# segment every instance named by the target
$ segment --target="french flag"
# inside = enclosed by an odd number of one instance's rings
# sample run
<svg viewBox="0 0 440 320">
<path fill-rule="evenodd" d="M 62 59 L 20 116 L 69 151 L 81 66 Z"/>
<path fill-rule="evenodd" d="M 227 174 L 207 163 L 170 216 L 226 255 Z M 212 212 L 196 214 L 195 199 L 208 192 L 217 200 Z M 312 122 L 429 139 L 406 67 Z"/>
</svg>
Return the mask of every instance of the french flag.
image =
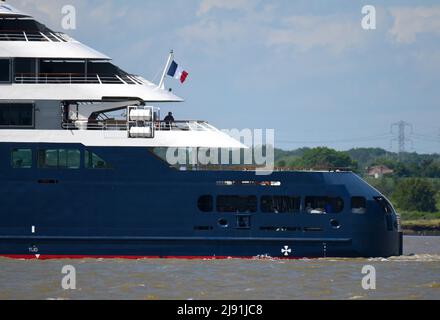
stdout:
<svg viewBox="0 0 440 320">
<path fill-rule="evenodd" d="M 189 73 L 180 67 L 179 66 L 175 61 L 172 61 L 172 62 L 168 71 L 167 74 L 169 76 L 179 80 L 183 84 L 186 80 L 189 74 Z"/>
</svg>

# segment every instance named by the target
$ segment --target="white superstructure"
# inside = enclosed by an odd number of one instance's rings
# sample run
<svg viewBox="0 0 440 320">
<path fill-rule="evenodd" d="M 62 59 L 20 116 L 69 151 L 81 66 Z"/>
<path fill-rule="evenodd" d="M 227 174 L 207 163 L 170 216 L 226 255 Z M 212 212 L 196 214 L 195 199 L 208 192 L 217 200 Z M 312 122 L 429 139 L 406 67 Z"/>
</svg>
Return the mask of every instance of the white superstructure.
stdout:
<svg viewBox="0 0 440 320">
<path fill-rule="evenodd" d="M 80 143 L 86 146 L 182 147 L 244 148 L 242 144 L 203 121 L 176 121 L 172 123 L 164 123 L 161 119 L 160 108 L 150 106 L 166 102 L 182 102 L 181 98 L 140 76 L 130 74 L 113 65 L 109 57 L 73 39 L 64 33 L 54 32 L 30 16 L 2 2 L 0 6 L 0 130 L 0 142 L 11 142 Z"/>
</svg>

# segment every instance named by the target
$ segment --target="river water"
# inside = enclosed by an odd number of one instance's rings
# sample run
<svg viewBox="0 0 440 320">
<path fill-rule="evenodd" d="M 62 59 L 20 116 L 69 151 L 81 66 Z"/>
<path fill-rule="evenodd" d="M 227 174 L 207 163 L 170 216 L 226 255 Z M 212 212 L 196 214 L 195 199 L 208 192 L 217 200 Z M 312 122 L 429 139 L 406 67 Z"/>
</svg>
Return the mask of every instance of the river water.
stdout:
<svg viewBox="0 0 440 320">
<path fill-rule="evenodd" d="M 49 260 L 45 261 L 0 259 L 0 299 L 145 299 L 149 300 L 160 299 L 222 299 L 400 299 L 440 299 L 440 237 L 405 237 L 405 256 L 386 259 L 339 259 L 295 260 L 291 261 L 266 259 L 242 260 L 235 259 L 227 260 Z M 72 265 L 76 271 L 76 290 L 62 290 L 62 268 L 66 265 Z M 372 265 L 376 271 L 376 290 L 363 290 L 362 285 L 362 268 L 366 265 Z"/>
</svg>

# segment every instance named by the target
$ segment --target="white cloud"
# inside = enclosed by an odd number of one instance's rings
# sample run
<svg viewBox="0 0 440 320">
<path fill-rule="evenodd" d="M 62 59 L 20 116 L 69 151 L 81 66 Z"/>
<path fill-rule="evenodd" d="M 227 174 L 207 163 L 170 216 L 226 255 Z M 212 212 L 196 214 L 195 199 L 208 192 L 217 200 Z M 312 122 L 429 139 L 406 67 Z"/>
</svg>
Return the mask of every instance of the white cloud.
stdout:
<svg viewBox="0 0 440 320">
<path fill-rule="evenodd" d="M 243 46 L 258 43 L 265 43 L 262 37 L 264 26 L 270 24 L 275 17 L 273 14 L 274 9 L 273 5 L 266 5 L 256 9 L 257 1 L 247 0 L 240 0 L 236 3 L 232 5 L 227 2 L 212 0 L 206 0 L 211 6 L 209 7 L 202 3 L 198 12 L 207 12 L 207 8 L 213 8 L 212 6 L 215 2 L 216 7 L 242 9 L 238 14 L 238 17 L 230 18 L 217 15 L 202 15 L 193 23 L 183 27 L 177 32 L 182 40 L 192 48 L 196 47 L 212 54 L 215 54 L 221 51 L 224 52 L 229 47 L 235 45 Z M 247 7 L 247 3 L 253 3 Z"/>
<path fill-rule="evenodd" d="M 349 15 L 310 16 L 304 15 L 285 16 L 276 11 L 276 7 L 269 5 L 261 8 L 255 7 L 251 10 L 243 11 L 239 18 L 229 19 L 225 18 L 221 19 L 209 16 L 200 18 L 197 22 L 181 29 L 180 34 L 185 41 L 192 45 L 203 44 L 203 49 L 212 51 L 229 46 L 235 43 L 257 45 L 264 45 L 269 48 L 292 48 L 302 52 L 318 48 L 322 48 L 334 53 L 339 53 L 345 50 L 362 45 L 367 39 L 367 32 L 361 28 L 360 19 Z"/>
<path fill-rule="evenodd" d="M 229 10 L 240 9 L 248 9 L 252 7 L 256 4 L 257 0 L 203 0 L 200 5 L 197 14 L 198 16 L 203 15 L 209 12 L 214 9 L 225 9 Z"/>
<path fill-rule="evenodd" d="M 354 18 L 347 15 L 317 16 L 303 16 L 297 15 L 286 18 L 280 7 L 257 0 L 202 0 L 196 11 L 196 21 L 191 24 L 182 27 L 176 32 L 187 44 L 202 46 L 205 50 L 214 51 L 225 46 L 230 46 L 236 44 L 265 45 L 269 48 L 278 48 L 289 47 L 302 51 L 306 51 L 316 48 L 323 48 L 335 52 L 341 52 L 346 49 L 359 45 L 363 39 L 359 17 Z M 92 6 L 88 5 L 86 0 L 70 0 L 77 9 L 79 28 L 93 34 L 97 26 L 109 31 L 105 36 L 122 37 L 129 28 L 141 28 L 145 22 L 144 17 L 145 13 L 141 10 L 130 10 L 130 6 L 122 6 L 115 1 L 99 0 Z M 61 7 L 68 2 L 56 0 L 46 0 L 37 2 L 33 0 L 11 0 L 11 4 L 31 13 L 54 29 L 60 29 L 60 22 L 62 17 Z M 236 10 L 239 15 L 232 18 L 210 13 L 214 9 Z M 124 29 L 119 27 L 125 21 Z"/>
<path fill-rule="evenodd" d="M 306 51 L 315 48 L 324 48 L 336 53 L 342 52 L 343 50 L 359 46 L 365 39 L 366 32 L 360 28 L 360 22 L 353 19 L 349 16 L 337 15 L 329 16 L 292 16 L 285 19 L 282 27 L 268 30 L 266 37 L 266 44 L 269 46 L 276 46 L 285 45 L 294 47 L 301 51 Z"/>
<path fill-rule="evenodd" d="M 419 34 L 426 33 L 432 33 L 440 35 L 440 6 L 425 7 L 399 7 L 391 8 L 390 11 L 394 19 L 394 24 L 389 32 L 397 42 L 409 44 L 415 42 Z"/>
<path fill-rule="evenodd" d="M 101 1 L 96 5 L 91 8 L 87 13 L 89 20 L 102 25 L 109 26 L 119 27 L 116 22 L 126 19 L 127 23 L 126 25 L 132 23 L 137 20 L 132 19 L 139 13 L 135 10 L 130 10 L 130 6 L 123 6 L 119 5 L 113 1 Z"/>
<path fill-rule="evenodd" d="M 191 42 L 196 41 L 212 46 L 216 46 L 226 42 L 229 43 L 246 38 L 246 30 L 241 23 L 232 21 L 222 21 L 210 19 L 206 19 L 195 24 L 183 28 L 180 32 L 184 39 Z"/>
</svg>

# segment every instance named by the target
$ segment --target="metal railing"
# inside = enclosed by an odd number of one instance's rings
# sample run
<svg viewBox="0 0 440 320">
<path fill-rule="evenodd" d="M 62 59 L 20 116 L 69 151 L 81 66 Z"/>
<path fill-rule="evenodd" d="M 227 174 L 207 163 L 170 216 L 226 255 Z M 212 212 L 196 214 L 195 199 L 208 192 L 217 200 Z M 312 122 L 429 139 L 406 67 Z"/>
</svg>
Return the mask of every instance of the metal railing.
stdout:
<svg viewBox="0 0 440 320">
<path fill-rule="evenodd" d="M 139 79 L 133 76 L 127 75 L 110 75 L 94 74 L 68 73 L 39 73 L 41 74 L 17 73 L 14 78 L 14 83 L 23 84 L 36 84 L 34 83 L 43 84 L 131 84 L 143 84 Z"/>
<path fill-rule="evenodd" d="M 126 131 L 127 129 L 127 124 L 125 123 L 114 123 L 96 122 L 98 123 L 77 121 L 74 123 L 64 123 L 62 124 L 62 128 L 66 130 L 98 130 L 119 131 Z"/>
<path fill-rule="evenodd" d="M 67 36 L 65 34 L 52 32 L 43 32 L 35 31 L 33 32 L 17 30 L 0 30 L 0 41 L 36 41 L 59 42 L 67 42 L 72 40 Z"/>
<path fill-rule="evenodd" d="M 210 125 L 206 121 L 190 120 L 184 120 L 180 121 L 176 121 L 171 123 L 162 121 L 154 121 L 154 129 L 157 131 L 213 131 L 217 129 Z M 61 128 L 68 130 L 111 130 L 122 131 L 127 130 L 127 123 L 124 121 L 113 121 L 108 121 L 89 122 L 85 121 L 78 121 L 70 123 L 63 123 Z"/>
<path fill-rule="evenodd" d="M 197 120 L 183 120 L 179 121 L 170 122 L 160 121 L 155 121 L 155 130 L 162 131 L 216 131 L 217 129 L 205 121 Z"/>
</svg>

